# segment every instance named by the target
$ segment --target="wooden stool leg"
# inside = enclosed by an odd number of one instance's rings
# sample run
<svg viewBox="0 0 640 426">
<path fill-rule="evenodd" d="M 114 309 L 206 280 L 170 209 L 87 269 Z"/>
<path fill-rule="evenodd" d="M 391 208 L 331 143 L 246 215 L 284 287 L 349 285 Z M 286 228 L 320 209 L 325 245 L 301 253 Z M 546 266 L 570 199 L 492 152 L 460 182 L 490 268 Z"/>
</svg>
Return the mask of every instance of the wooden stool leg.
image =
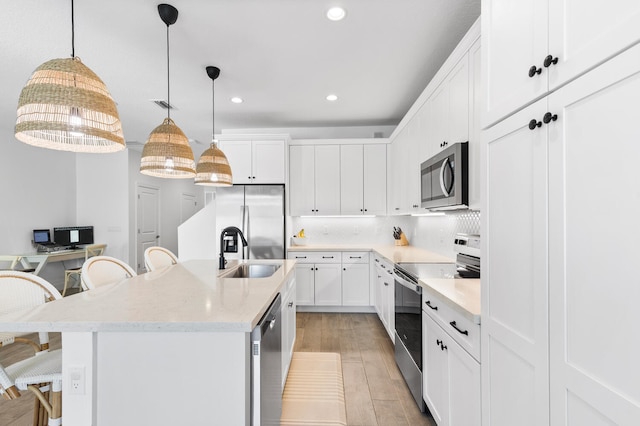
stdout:
<svg viewBox="0 0 640 426">
<path fill-rule="evenodd" d="M 62 423 L 62 382 L 58 381 L 51 384 L 51 412 L 49 416 L 49 421 L 48 426 L 60 426 Z"/>
</svg>

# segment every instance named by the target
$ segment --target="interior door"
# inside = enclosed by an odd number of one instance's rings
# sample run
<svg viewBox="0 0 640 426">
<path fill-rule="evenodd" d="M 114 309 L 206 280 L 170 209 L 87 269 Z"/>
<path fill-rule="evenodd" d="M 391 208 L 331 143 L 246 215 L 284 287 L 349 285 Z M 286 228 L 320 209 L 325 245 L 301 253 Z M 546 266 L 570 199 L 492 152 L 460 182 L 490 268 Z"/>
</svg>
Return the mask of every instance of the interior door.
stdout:
<svg viewBox="0 0 640 426">
<path fill-rule="evenodd" d="M 137 204 L 136 208 L 137 212 L 136 223 L 137 232 L 136 237 L 136 269 L 138 274 L 146 272 L 144 265 L 144 251 L 149 247 L 160 245 L 160 234 L 159 230 L 160 216 L 159 206 L 160 194 L 160 189 L 156 187 L 138 184 L 137 189 Z"/>
<path fill-rule="evenodd" d="M 193 194 L 187 194 L 183 193 L 181 199 L 180 223 L 184 223 L 188 219 L 197 211 L 197 207 L 196 196 Z"/>
</svg>

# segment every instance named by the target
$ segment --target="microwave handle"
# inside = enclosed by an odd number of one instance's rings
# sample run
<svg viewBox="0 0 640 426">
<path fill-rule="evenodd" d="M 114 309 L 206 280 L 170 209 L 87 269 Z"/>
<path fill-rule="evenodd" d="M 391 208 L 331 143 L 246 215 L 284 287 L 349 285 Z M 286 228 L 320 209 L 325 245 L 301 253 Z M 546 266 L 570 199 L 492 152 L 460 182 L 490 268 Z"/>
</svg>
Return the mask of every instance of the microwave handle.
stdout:
<svg viewBox="0 0 640 426">
<path fill-rule="evenodd" d="M 445 196 L 450 196 L 451 191 L 446 189 L 444 181 L 445 166 L 446 167 L 449 161 L 449 160 L 448 156 L 443 162 L 440 168 L 440 186 L 442 191 Z"/>
</svg>

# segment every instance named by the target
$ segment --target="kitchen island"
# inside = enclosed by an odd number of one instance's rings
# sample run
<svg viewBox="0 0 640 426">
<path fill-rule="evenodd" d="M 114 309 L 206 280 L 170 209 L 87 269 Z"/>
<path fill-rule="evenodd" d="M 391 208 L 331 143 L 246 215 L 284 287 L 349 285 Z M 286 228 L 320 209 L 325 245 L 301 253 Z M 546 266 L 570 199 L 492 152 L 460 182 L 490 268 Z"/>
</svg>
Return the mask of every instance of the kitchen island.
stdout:
<svg viewBox="0 0 640 426">
<path fill-rule="evenodd" d="M 272 276 L 265 278 L 227 278 L 217 270 L 217 260 L 192 260 L 43 305 L 26 313 L 16 313 L 0 317 L 0 328 L 4 331 L 45 331 L 62 333 L 63 361 L 63 420 L 65 426 L 149 424 L 160 425 L 192 424 L 205 425 L 248 425 L 250 421 L 250 333 L 286 282 L 294 278 L 294 260 L 250 261 L 281 265 Z"/>
</svg>

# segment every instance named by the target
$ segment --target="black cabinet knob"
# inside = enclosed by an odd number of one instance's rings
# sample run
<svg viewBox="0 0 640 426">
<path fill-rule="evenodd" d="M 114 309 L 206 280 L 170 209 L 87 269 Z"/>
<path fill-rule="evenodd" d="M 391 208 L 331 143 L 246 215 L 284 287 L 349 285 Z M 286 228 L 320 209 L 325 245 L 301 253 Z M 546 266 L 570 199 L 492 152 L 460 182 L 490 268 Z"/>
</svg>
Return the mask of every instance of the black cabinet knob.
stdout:
<svg viewBox="0 0 640 426">
<path fill-rule="evenodd" d="M 543 64 L 545 68 L 547 68 L 553 64 L 554 65 L 558 63 L 558 57 L 555 57 L 555 58 L 551 55 L 549 55 L 545 57 L 544 62 Z"/>
<path fill-rule="evenodd" d="M 534 65 L 532 65 L 529 70 L 528 73 L 529 77 L 534 77 L 537 73 L 539 76 L 540 72 L 541 74 L 542 68 L 538 68 Z"/>
<path fill-rule="evenodd" d="M 550 123 L 552 121 L 556 121 L 558 117 L 557 114 L 553 114 L 549 112 L 548 112 L 544 114 L 543 118 L 543 122 L 546 124 Z"/>
<path fill-rule="evenodd" d="M 368 211 L 365 207 L 364 211 L 367 212 Z"/>
<path fill-rule="evenodd" d="M 542 123 L 543 122 L 539 122 L 535 119 L 533 119 L 529 122 L 528 126 L 530 130 L 533 130 L 538 127 L 541 127 Z"/>
</svg>

